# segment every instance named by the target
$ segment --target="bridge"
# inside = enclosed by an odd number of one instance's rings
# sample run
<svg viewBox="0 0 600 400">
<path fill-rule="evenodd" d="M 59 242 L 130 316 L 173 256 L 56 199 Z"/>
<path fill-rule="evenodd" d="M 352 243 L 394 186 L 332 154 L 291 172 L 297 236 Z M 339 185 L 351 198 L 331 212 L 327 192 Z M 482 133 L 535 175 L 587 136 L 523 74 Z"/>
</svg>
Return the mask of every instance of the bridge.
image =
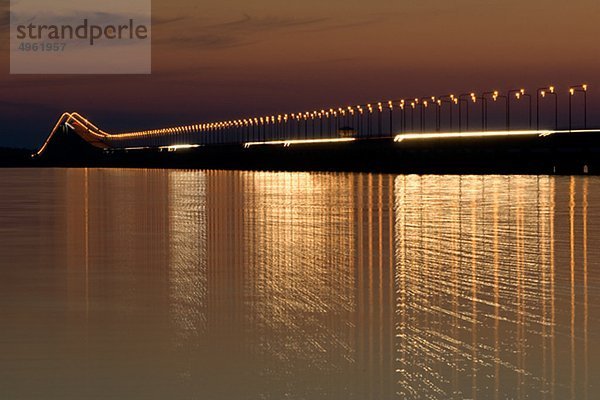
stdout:
<svg viewBox="0 0 600 400">
<path fill-rule="evenodd" d="M 64 113 L 59 119 L 43 144 L 33 157 L 37 159 L 52 159 L 52 155 L 45 157 L 48 152 L 60 153 L 60 157 L 68 157 L 64 152 L 69 146 L 93 148 L 98 156 L 106 160 L 142 160 L 139 154 L 147 155 L 165 152 L 187 152 L 207 160 L 215 157 L 235 155 L 238 159 L 247 158 L 257 148 L 264 148 L 261 155 L 272 157 L 277 148 L 303 147 L 302 153 L 310 159 L 311 153 L 306 150 L 307 146 L 314 148 L 313 154 L 326 148 L 330 158 L 339 158 L 345 149 L 353 149 L 351 156 L 366 159 L 359 162 L 368 171 L 368 150 L 380 152 L 370 155 L 376 158 L 398 152 L 398 148 L 402 147 L 414 155 L 415 143 L 420 143 L 418 153 L 433 152 L 442 157 L 450 156 L 448 142 L 460 142 L 466 151 L 472 146 L 503 157 L 502 148 L 515 152 L 514 143 L 521 151 L 552 152 L 554 157 L 561 149 L 582 157 L 583 166 L 577 166 L 578 172 L 590 170 L 589 152 L 597 147 L 595 143 L 598 130 L 587 128 L 587 84 L 568 87 L 569 123 L 560 129 L 558 123 L 558 92 L 554 86 L 539 88 L 532 95 L 524 89 L 512 89 L 505 92 L 495 91 L 380 101 L 370 103 L 293 113 L 253 117 L 148 130 L 117 133 L 106 132 L 76 112 Z M 576 110 L 572 100 L 577 96 L 583 96 L 583 110 Z M 496 117 L 494 122 L 502 121 L 503 126 L 490 129 L 490 114 Z M 583 120 L 575 129 L 573 122 L 575 114 L 583 114 Z M 401 158 L 406 161 L 410 158 L 405 151 Z M 552 118 L 551 126 L 547 126 L 549 114 Z M 556 165 L 552 165 L 552 172 L 556 172 Z M 556 136 L 558 140 L 547 140 Z M 235 163 L 238 168 L 245 165 Z M 75 146 L 73 139 L 79 139 Z"/>
</svg>

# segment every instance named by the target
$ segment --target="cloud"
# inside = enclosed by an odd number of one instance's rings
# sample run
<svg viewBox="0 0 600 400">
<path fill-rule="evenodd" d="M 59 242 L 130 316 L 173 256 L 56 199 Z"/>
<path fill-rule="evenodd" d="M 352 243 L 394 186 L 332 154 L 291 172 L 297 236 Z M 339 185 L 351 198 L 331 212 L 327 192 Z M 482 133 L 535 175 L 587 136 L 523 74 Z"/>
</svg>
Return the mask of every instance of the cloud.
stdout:
<svg viewBox="0 0 600 400">
<path fill-rule="evenodd" d="M 33 110 L 38 112 L 43 111 L 54 113 L 58 113 L 58 108 L 52 105 L 36 102 L 18 101 L 0 100 L 0 109 L 5 112 L 9 109 L 13 114 L 15 111 L 23 113 L 29 113 Z"/>
<path fill-rule="evenodd" d="M 156 36 L 153 37 L 153 44 L 156 45 L 165 44 L 169 46 L 192 47 L 196 49 L 211 50 L 224 49 L 250 45 L 257 42 L 251 39 L 240 36 L 211 33 L 204 33 L 206 34 L 172 36 L 165 38 L 156 39 Z"/>
<path fill-rule="evenodd" d="M 214 50 L 251 45 L 268 39 L 270 35 L 275 33 L 319 31 L 351 27 L 373 22 L 369 21 L 355 22 L 337 21 L 329 17 L 310 17 L 252 16 L 244 13 L 241 17 L 221 23 L 206 25 L 193 25 L 194 21 L 188 21 L 184 26 L 166 27 L 157 31 L 153 38 L 153 43 L 171 46 L 188 47 L 203 50 Z M 180 21 L 184 19 L 173 19 L 168 21 Z"/>
<path fill-rule="evenodd" d="M 292 27 L 300 27 L 327 22 L 330 18 L 296 18 L 267 16 L 265 17 L 253 17 L 247 14 L 243 14 L 243 17 L 232 21 L 206 27 L 209 28 L 219 30 L 224 30 L 238 32 L 260 32 L 277 30 Z"/>
<path fill-rule="evenodd" d="M 10 10 L 9 3 L 6 1 L 0 0 L 0 31 L 8 30 L 8 28 L 10 24 Z"/>
<path fill-rule="evenodd" d="M 188 17 L 180 16 L 179 17 L 163 18 L 155 16 L 153 16 L 152 19 L 152 25 L 153 27 L 165 25 L 173 23 L 178 22 L 184 21 L 188 19 Z"/>
</svg>

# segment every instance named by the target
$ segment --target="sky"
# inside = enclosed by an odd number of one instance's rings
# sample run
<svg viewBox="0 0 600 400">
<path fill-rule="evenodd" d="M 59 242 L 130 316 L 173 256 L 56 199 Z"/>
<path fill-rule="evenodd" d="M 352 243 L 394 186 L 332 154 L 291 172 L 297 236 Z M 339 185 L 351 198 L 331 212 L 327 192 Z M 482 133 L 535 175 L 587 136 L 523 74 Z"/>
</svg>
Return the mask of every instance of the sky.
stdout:
<svg viewBox="0 0 600 400">
<path fill-rule="evenodd" d="M 0 146 L 37 148 L 63 111 L 78 111 L 106 130 L 117 132 L 252 116 L 303 111 L 382 100 L 523 87 L 533 90 L 554 83 L 562 92 L 561 103 L 566 105 L 568 85 L 586 82 L 590 85 L 589 99 L 590 125 L 600 126 L 600 78 L 600 2 L 596 0 L 423 0 L 419 1 L 389 0 L 356 1 L 324 0 L 221 0 L 217 2 L 190 0 L 152 0 L 152 75 L 9 75 L 9 0 L 0 0 Z"/>
</svg>

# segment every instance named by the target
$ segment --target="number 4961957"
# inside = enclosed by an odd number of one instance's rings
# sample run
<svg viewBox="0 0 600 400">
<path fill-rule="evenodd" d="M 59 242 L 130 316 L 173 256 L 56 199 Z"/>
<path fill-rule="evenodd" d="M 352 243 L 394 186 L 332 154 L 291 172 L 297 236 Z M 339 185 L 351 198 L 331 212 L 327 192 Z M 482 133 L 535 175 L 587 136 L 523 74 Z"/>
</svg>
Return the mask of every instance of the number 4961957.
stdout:
<svg viewBox="0 0 600 400">
<path fill-rule="evenodd" d="M 66 47 L 66 43 L 47 43 L 43 42 L 37 43 L 33 43 L 21 42 L 18 48 L 20 51 L 31 52 L 29 51 L 36 52 L 60 52 L 64 51 Z"/>
</svg>

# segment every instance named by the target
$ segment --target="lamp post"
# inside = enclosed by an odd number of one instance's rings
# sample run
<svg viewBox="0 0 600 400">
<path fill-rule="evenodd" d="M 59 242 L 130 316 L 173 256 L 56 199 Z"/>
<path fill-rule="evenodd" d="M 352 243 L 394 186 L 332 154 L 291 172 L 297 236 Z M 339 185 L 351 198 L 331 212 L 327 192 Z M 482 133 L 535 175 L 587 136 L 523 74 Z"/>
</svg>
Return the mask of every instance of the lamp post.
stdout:
<svg viewBox="0 0 600 400">
<path fill-rule="evenodd" d="M 507 122 L 508 120 L 507 126 L 508 126 L 507 130 L 510 130 L 510 124 L 511 120 L 510 115 L 510 108 L 511 104 L 510 100 L 514 94 L 515 95 L 520 92 L 523 91 L 524 93 L 524 89 L 512 89 L 507 92 L 506 108 L 507 106 Z"/>
<path fill-rule="evenodd" d="M 308 137 L 308 120 L 309 116 L 308 113 L 304 113 L 303 115 L 304 125 L 304 139 L 307 139 Z"/>
<path fill-rule="evenodd" d="M 435 100 L 436 108 L 436 131 L 439 132 L 440 132 L 441 128 L 441 112 L 442 100 L 438 99 L 436 100 Z M 433 96 L 432 99 L 435 99 Z"/>
<path fill-rule="evenodd" d="M 577 92 L 583 93 L 584 97 L 584 129 L 587 129 L 587 92 L 588 84 L 583 84 L 581 85 L 571 86 L 569 89 L 569 131 L 573 130 L 572 129 L 572 99 Z"/>
<path fill-rule="evenodd" d="M 452 107 L 453 103 L 457 105 L 457 100 L 455 96 L 452 94 L 447 94 L 449 95 L 444 95 L 439 97 L 440 102 L 440 115 L 442 110 L 442 106 L 444 102 L 448 102 L 450 105 L 450 112 L 449 116 L 450 126 L 450 131 L 452 131 L 453 127 L 453 112 Z M 441 115 L 440 117 L 440 130 L 441 128 Z"/>
<path fill-rule="evenodd" d="M 433 97 L 424 97 L 420 99 L 421 109 L 421 132 L 424 132 L 426 127 L 426 109 L 429 108 L 430 101 L 434 102 L 433 98 L 434 99 Z"/>
<path fill-rule="evenodd" d="M 373 115 L 373 107 L 371 104 L 367 104 L 367 136 L 370 137 L 371 137 L 372 125 L 371 119 Z"/>
<path fill-rule="evenodd" d="M 439 131 L 439 123 L 438 125 L 439 119 L 439 110 L 440 106 L 438 102 L 438 100 L 435 96 L 431 96 L 428 100 L 428 103 L 430 100 L 430 104 L 435 107 L 435 128 L 436 132 Z"/>
<path fill-rule="evenodd" d="M 419 126 L 420 126 L 419 130 L 422 134 L 423 130 L 423 110 L 424 112 L 423 104 L 419 98 L 414 98 L 413 102 L 411 104 L 413 110 L 420 106 L 419 121 Z M 413 124 L 412 117 L 412 111 L 411 114 L 411 125 Z M 413 128 L 412 126 L 413 130 L 414 132 L 414 126 Z"/>
<path fill-rule="evenodd" d="M 416 104 L 414 101 L 410 103 L 411 109 L 410 107 L 411 115 L 411 132 L 414 132 L 414 109 L 416 108 Z"/>
<path fill-rule="evenodd" d="M 378 116 L 378 129 L 377 136 L 380 137 L 382 136 L 382 122 L 383 110 L 383 106 L 381 102 L 378 102 L 377 106 Z"/>
<path fill-rule="evenodd" d="M 536 118 L 537 130 L 541 129 L 540 128 L 540 106 L 541 98 L 545 98 L 548 95 L 554 95 L 555 111 L 555 130 L 558 129 L 558 99 L 556 91 L 554 86 L 548 86 L 550 87 L 538 88 L 536 91 Z"/>
<path fill-rule="evenodd" d="M 359 104 L 357 107 L 358 112 L 357 115 L 357 120 L 358 122 L 357 127 L 358 125 L 357 132 L 363 131 L 362 130 L 362 124 L 363 126 L 362 120 L 363 112 L 364 112 L 361 106 Z"/>
<path fill-rule="evenodd" d="M 393 105 L 393 101 L 389 100 L 391 101 L 388 101 L 389 119 L 389 127 L 390 127 L 389 131 L 390 133 L 390 137 L 394 136 L 393 135 L 393 112 L 394 108 Z"/>
<path fill-rule="evenodd" d="M 458 98 L 459 118 L 459 132 L 462 132 L 462 103 L 465 102 L 466 104 L 466 129 L 468 132 L 469 128 L 469 100 L 464 97 L 469 97 L 474 103 L 476 102 L 476 98 L 475 93 L 470 92 L 472 93 L 466 93 L 460 94 Z"/>
<path fill-rule="evenodd" d="M 485 129 L 485 121 L 484 117 L 485 109 L 487 101 L 484 97 L 479 97 L 475 96 L 474 98 L 474 102 L 477 102 L 475 101 L 480 100 L 481 104 L 481 131 L 484 131 Z"/>
<path fill-rule="evenodd" d="M 354 118 L 355 112 L 353 108 L 352 107 L 348 107 L 349 113 L 349 117 L 348 115 L 349 124 L 347 125 L 351 126 L 354 125 Z M 354 129 L 354 137 L 358 132 L 358 128 Z"/>
<path fill-rule="evenodd" d="M 525 92 L 525 89 L 521 89 L 519 92 L 515 93 L 515 97 L 518 101 L 525 97 L 528 99 L 528 114 L 529 128 L 531 131 L 532 127 L 532 102 L 531 95 Z"/>
<path fill-rule="evenodd" d="M 406 104 L 405 100 L 401 100 L 399 106 L 400 104 L 401 112 L 401 122 L 402 132 L 405 133 L 406 131 L 407 126 L 406 109 Z"/>
<path fill-rule="evenodd" d="M 498 91 L 496 91 L 495 93 L 494 91 L 493 98 L 494 102 L 495 102 L 500 98 L 501 98 L 505 99 L 506 125 L 506 130 L 510 130 L 509 121 L 508 106 L 509 102 L 508 101 L 508 97 L 503 95 L 500 95 Z"/>
<path fill-rule="evenodd" d="M 332 108 L 330 108 L 329 111 L 329 137 L 331 138 L 333 133 L 335 130 L 336 121 L 337 117 Z"/>
<path fill-rule="evenodd" d="M 490 95 L 494 95 L 498 93 L 498 92 L 499 91 L 495 90 L 494 91 L 490 91 L 482 93 L 482 97 L 481 97 L 483 101 L 482 110 L 482 120 L 484 120 L 484 130 L 487 130 L 488 126 L 488 113 L 487 100 L 486 96 Z"/>
<path fill-rule="evenodd" d="M 425 116 L 426 111 L 429 107 L 429 98 L 422 98 L 421 101 L 421 133 L 425 131 L 426 114 Z"/>
</svg>

